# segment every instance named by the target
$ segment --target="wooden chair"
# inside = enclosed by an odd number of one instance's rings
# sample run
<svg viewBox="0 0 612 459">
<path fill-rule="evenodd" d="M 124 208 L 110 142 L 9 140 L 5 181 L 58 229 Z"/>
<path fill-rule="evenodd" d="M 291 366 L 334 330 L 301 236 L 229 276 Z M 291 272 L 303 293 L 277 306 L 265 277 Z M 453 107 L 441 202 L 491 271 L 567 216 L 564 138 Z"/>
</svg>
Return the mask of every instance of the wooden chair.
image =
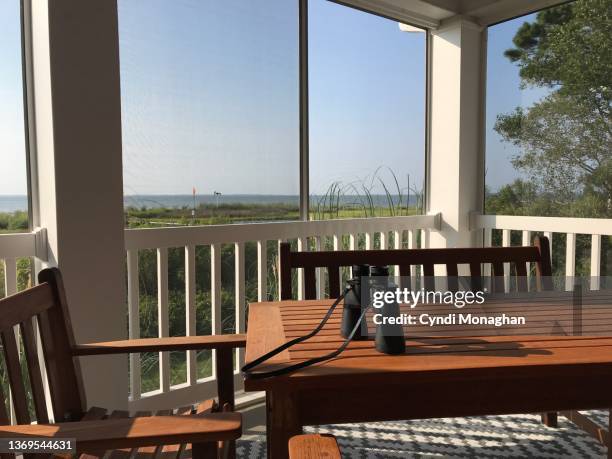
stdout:
<svg viewBox="0 0 612 459">
<path fill-rule="evenodd" d="M 280 243 L 279 250 L 280 294 L 281 300 L 288 300 L 292 298 L 292 270 L 301 267 L 304 271 L 304 299 L 316 299 L 316 268 L 327 268 L 329 283 L 329 298 L 337 298 L 340 294 L 340 268 L 360 264 L 399 266 L 400 275 L 404 280 L 410 277 L 411 271 L 422 266 L 425 288 L 429 290 L 434 290 L 435 265 L 445 265 L 449 290 L 457 290 L 459 265 L 469 265 L 471 288 L 475 290 L 481 289 L 483 284 L 482 265 L 489 263 L 492 268 L 492 281 L 491 290 L 499 292 L 504 292 L 504 264 L 509 263 L 514 266 L 517 291 L 527 291 L 527 263 L 535 263 L 536 275 L 536 289 L 541 290 L 552 290 L 552 272 L 549 239 L 544 236 L 535 236 L 533 246 L 470 248 L 401 249 L 381 250 L 347 251 L 292 252 L 289 243 Z M 557 426 L 557 413 L 542 413 L 542 422 L 551 427 Z"/>
<path fill-rule="evenodd" d="M 133 451 L 140 457 L 160 455 L 179 456 L 190 450 L 193 458 L 234 457 L 234 441 L 242 435 L 241 415 L 232 411 L 234 404 L 233 369 L 233 349 L 245 346 L 245 335 L 230 335 L 142 339 L 75 345 L 60 272 L 52 267 L 39 272 L 39 285 L 32 288 L 0 300 L 0 333 L 11 392 L 14 415 L 18 425 L 11 426 L 5 403 L 0 404 L 0 438 L 23 437 L 76 438 L 77 452 L 91 459 L 104 456 L 105 451 L 112 450 L 112 458 L 128 458 Z M 198 349 L 217 349 L 218 402 L 208 401 L 200 403 L 195 409 L 191 406 L 179 408 L 173 416 L 173 410 L 160 410 L 153 416 L 145 411 L 136 414 L 141 417 L 129 418 L 129 412 L 115 411 L 108 413 L 106 409 L 95 407 L 86 410 L 77 356 L 109 354 L 193 350 Z M 22 372 L 15 327 L 20 331 L 31 392 L 36 424 L 31 424 L 27 393 Z M 38 326 L 48 382 L 52 416 L 47 411 L 43 381 L 37 348 L 36 322 Z M 6 399 L 0 386 L 0 399 Z"/>
<path fill-rule="evenodd" d="M 325 434 L 305 434 L 303 435 L 296 435 L 289 440 L 289 459 L 341 459 L 341 454 L 336 440 L 334 436 Z"/>
</svg>

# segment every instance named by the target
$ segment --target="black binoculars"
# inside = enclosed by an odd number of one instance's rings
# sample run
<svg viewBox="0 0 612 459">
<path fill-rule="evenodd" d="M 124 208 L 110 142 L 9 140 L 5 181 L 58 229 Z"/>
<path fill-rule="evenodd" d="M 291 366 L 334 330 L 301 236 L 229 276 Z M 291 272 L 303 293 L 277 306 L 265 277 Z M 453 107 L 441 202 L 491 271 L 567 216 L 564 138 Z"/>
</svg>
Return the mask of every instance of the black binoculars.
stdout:
<svg viewBox="0 0 612 459">
<path fill-rule="evenodd" d="M 372 291 L 382 291 L 393 290 L 397 287 L 389 278 L 389 268 L 385 266 L 353 265 L 352 270 L 352 277 L 348 282 L 350 288 L 344 299 L 343 315 L 341 325 L 341 333 L 344 338 L 349 338 L 351 331 L 359 324 L 363 308 L 372 304 Z M 382 319 L 377 325 L 375 340 L 377 351 L 387 354 L 403 354 L 405 350 L 405 340 L 402 326 L 392 321 L 385 321 L 384 317 L 398 317 L 400 313 L 399 305 L 396 301 L 389 303 L 384 303 L 379 312 Z M 364 319 L 352 340 L 365 340 L 369 338 L 367 326 Z"/>
</svg>

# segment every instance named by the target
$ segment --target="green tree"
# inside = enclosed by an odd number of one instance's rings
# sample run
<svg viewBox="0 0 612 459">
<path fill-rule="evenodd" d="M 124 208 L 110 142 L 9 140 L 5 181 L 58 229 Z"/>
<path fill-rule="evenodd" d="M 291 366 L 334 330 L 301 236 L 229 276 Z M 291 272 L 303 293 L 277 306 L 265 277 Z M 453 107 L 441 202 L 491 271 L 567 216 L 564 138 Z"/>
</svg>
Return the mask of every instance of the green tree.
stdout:
<svg viewBox="0 0 612 459">
<path fill-rule="evenodd" d="M 610 110 L 612 83 L 612 0 L 580 0 L 539 12 L 533 22 L 525 22 L 517 31 L 513 40 L 515 47 L 506 51 L 505 55 L 519 67 L 522 87 L 550 88 L 549 94 L 527 108 L 517 108 L 511 113 L 498 115 L 494 129 L 506 140 L 519 147 L 520 152 L 512 160 L 514 166 L 528 175 L 531 181 L 529 188 L 536 187 L 540 193 L 545 192 L 551 201 L 550 210 L 556 209 L 562 215 L 571 211 L 573 216 L 612 217 L 612 132 Z M 514 183 L 506 192 L 516 191 L 520 184 Z"/>
</svg>

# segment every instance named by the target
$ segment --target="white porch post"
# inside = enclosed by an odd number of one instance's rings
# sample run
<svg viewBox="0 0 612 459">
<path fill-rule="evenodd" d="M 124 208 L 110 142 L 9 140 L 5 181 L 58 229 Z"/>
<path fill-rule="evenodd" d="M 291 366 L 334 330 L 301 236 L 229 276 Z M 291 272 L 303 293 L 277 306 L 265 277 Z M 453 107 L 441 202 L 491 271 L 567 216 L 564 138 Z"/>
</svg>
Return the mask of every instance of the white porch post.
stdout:
<svg viewBox="0 0 612 459">
<path fill-rule="evenodd" d="M 431 130 L 428 175 L 428 203 L 427 208 L 429 213 L 442 212 L 442 227 L 440 232 L 430 232 L 429 247 L 468 247 L 480 244 L 481 234 L 469 231 L 469 214 L 473 211 L 482 211 L 484 191 L 484 90 L 485 34 L 480 27 L 464 18 L 455 18 L 432 33 L 430 55 L 430 122 Z"/>
<path fill-rule="evenodd" d="M 117 8 L 114 1 L 86 2 L 79 0 L 58 0 L 48 1 L 26 0 L 26 52 L 31 70 L 29 88 L 34 225 L 45 227 L 48 235 L 49 265 L 57 265 L 63 273 L 74 331 L 77 342 L 101 340 L 125 339 L 127 334 L 126 311 L 121 132 Z M 127 362 L 125 356 L 113 357 L 89 357 L 81 359 L 87 403 L 112 408 L 126 408 L 128 393 Z"/>
</svg>

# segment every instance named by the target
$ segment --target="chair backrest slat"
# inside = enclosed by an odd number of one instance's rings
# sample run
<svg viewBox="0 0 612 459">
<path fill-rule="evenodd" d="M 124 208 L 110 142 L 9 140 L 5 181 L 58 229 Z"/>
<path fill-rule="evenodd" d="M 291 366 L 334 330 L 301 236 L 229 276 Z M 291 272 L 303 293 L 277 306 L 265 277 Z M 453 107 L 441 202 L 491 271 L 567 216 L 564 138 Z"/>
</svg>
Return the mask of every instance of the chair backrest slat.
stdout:
<svg viewBox="0 0 612 459">
<path fill-rule="evenodd" d="M 281 285 L 280 294 L 280 300 L 289 300 L 292 298 L 291 279 L 291 269 L 279 269 L 279 276 Z M 290 245 L 287 243 L 279 243 L 279 263 L 280 267 L 287 266 L 291 266 L 291 254 Z"/>
<path fill-rule="evenodd" d="M 404 284 L 410 276 L 411 266 L 423 266 L 424 285 L 426 289 L 433 289 L 435 285 L 434 273 L 436 265 L 446 265 L 448 276 L 457 277 L 459 264 L 467 264 L 470 268 L 471 286 L 475 289 L 482 288 L 481 264 L 488 263 L 492 265 L 494 278 L 493 291 L 504 292 L 504 263 L 511 263 L 518 267 L 530 262 L 536 263 L 537 288 L 542 291 L 552 289 L 549 243 L 547 237 L 536 237 L 533 246 L 472 248 L 408 249 L 345 251 L 291 252 L 289 243 L 281 243 L 279 249 L 281 292 L 281 300 L 292 299 L 291 286 L 291 270 L 295 268 L 327 268 L 329 273 L 338 271 L 339 267 L 360 264 L 400 266 L 400 276 L 405 277 Z M 527 289 L 526 271 L 519 267 L 517 271 L 518 280 L 516 284 L 518 289 Z M 335 276 L 330 276 L 330 297 L 340 294 L 340 288 L 336 289 Z M 458 288 L 452 280 L 449 289 Z"/>
<path fill-rule="evenodd" d="M 470 268 L 470 276 L 471 286 L 472 290 L 477 291 L 482 289 L 481 263 L 477 262 L 472 262 L 469 264 Z"/>
<path fill-rule="evenodd" d="M 28 410 L 26 390 L 21 370 L 21 364 L 17 342 L 14 330 L 10 329 L 1 331 L 0 334 L 4 351 L 5 362 L 12 396 L 12 403 L 16 421 L 20 424 L 29 424 L 31 421 Z"/>
<path fill-rule="evenodd" d="M 453 263 L 447 263 L 446 266 L 447 279 L 448 285 L 447 287 L 449 291 L 457 292 L 458 288 L 458 268 L 457 264 Z"/>
<path fill-rule="evenodd" d="M 528 290 L 527 277 L 527 271 L 525 263 L 516 263 L 515 266 L 516 272 L 517 290 L 521 292 L 525 292 Z"/>
<path fill-rule="evenodd" d="M 329 294 L 330 298 L 337 298 L 340 294 L 340 274 L 338 265 L 333 265 L 328 267 L 329 287 Z"/>
<path fill-rule="evenodd" d="M 26 358 L 34 407 L 38 423 L 48 423 L 49 419 L 46 407 L 43 380 L 37 352 L 36 339 L 32 319 L 21 322 L 20 327 L 24 349 L 25 357 Z"/>
<path fill-rule="evenodd" d="M 305 297 L 305 299 L 316 299 L 316 269 L 313 267 L 304 268 Z"/>
<path fill-rule="evenodd" d="M 51 285 L 43 284 L 15 294 L 10 297 L 11 306 L 2 308 L 0 315 L 0 330 L 7 330 L 36 315 L 43 311 L 51 308 L 55 306 L 52 289 Z M 9 301 L 7 299 L 2 301 Z"/>
<path fill-rule="evenodd" d="M 6 401 L 7 403 L 8 399 L 5 395 L 2 386 L 2 384 L 0 384 L 0 425 L 9 425 L 10 423 L 10 419 L 6 408 L 7 406 Z"/>
<path fill-rule="evenodd" d="M 400 266 L 399 264 L 400 280 L 400 287 L 403 288 L 410 289 L 411 287 L 411 269 L 410 265 L 405 264 L 401 264 Z"/>
<path fill-rule="evenodd" d="M 503 262 L 499 261 L 494 261 L 496 262 L 491 263 L 493 271 L 493 290 L 496 292 L 504 292 L 505 287 L 504 286 L 504 266 Z"/>
<path fill-rule="evenodd" d="M 52 394 L 52 403 L 55 421 L 59 422 L 80 419 L 83 413 L 83 402 L 84 398 L 77 374 L 80 370 L 77 363 L 72 356 L 74 341 L 63 284 L 59 270 L 51 268 L 41 271 L 38 276 L 41 283 L 45 282 L 51 285 L 55 298 L 56 306 L 40 314 L 38 320 L 43 348 L 50 390 Z"/>
<path fill-rule="evenodd" d="M 431 290 L 435 289 L 435 271 L 434 264 L 430 262 L 425 262 L 427 263 L 423 263 L 424 286 L 426 290 Z"/>
</svg>

